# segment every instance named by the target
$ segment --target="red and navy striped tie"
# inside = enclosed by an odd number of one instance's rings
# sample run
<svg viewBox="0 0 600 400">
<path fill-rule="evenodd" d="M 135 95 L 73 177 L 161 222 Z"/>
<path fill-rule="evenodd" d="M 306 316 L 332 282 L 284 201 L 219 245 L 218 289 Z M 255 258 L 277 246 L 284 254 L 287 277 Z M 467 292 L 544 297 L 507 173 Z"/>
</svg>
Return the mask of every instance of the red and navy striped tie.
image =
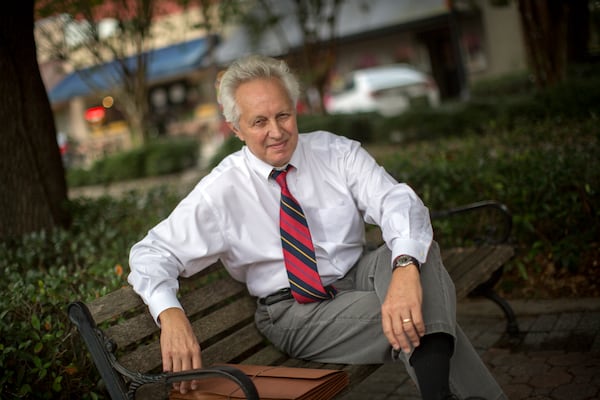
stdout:
<svg viewBox="0 0 600 400">
<path fill-rule="evenodd" d="M 331 287 L 324 288 L 317 269 L 315 252 L 310 232 L 302 208 L 289 191 L 286 180 L 288 169 L 283 170 L 273 170 L 272 176 L 281 188 L 280 215 L 280 230 L 284 261 L 292 294 L 298 303 L 306 303 L 320 301 L 332 298 L 335 294 L 335 289 Z"/>
</svg>

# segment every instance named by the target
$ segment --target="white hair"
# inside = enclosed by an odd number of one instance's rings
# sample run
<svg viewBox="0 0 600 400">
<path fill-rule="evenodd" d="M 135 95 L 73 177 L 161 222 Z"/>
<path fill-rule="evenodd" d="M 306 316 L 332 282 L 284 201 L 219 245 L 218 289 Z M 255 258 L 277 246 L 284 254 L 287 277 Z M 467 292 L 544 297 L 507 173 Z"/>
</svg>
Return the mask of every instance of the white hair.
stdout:
<svg viewBox="0 0 600 400">
<path fill-rule="evenodd" d="M 284 61 L 261 55 L 251 55 L 240 59 L 232 63 L 222 76 L 220 81 L 219 94 L 219 101 L 223 108 L 223 114 L 227 122 L 232 123 L 238 128 L 240 113 L 235 97 L 235 93 L 237 89 L 242 83 L 256 79 L 265 78 L 276 78 L 281 81 L 295 108 L 300 94 L 300 86 L 297 78 L 290 70 L 288 66 Z"/>
</svg>

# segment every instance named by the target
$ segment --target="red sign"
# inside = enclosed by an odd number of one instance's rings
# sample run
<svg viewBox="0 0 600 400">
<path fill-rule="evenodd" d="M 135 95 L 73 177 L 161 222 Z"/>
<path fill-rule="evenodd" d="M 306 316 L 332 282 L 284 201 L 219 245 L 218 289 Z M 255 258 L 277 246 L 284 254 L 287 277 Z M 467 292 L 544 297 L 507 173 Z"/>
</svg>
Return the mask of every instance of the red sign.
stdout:
<svg viewBox="0 0 600 400">
<path fill-rule="evenodd" d="M 100 106 L 95 106 L 97 107 L 92 107 L 86 110 L 85 113 L 85 118 L 88 122 L 92 123 L 96 123 L 102 121 L 104 118 L 106 113 L 104 107 Z"/>
</svg>

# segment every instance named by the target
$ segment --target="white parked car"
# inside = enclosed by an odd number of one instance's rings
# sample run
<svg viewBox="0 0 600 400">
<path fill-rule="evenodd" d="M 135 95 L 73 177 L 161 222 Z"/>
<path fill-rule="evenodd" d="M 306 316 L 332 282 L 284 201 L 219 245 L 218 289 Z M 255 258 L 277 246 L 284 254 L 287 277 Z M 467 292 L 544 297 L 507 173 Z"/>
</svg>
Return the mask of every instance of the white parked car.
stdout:
<svg viewBox="0 0 600 400">
<path fill-rule="evenodd" d="M 346 76 L 340 88 L 334 89 L 326 99 L 325 104 L 326 110 L 330 113 L 377 112 L 385 116 L 397 115 L 405 111 L 412 106 L 419 104 L 434 107 L 439 106 L 439 91 L 433 79 L 426 74 L 409 65 L 395 64 L 364 69 L 356 70 Z"/>
</svg>

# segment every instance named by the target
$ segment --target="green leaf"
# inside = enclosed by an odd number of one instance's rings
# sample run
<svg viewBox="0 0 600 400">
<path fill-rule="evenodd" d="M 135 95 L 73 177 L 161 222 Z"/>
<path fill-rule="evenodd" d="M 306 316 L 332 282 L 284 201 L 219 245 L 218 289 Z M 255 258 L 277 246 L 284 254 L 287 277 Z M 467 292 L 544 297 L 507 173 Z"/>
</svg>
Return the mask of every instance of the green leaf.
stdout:
<svg viewBox="0 0 600 400">
<path fill-rule="evenodd" d="M 56 392 L 60 392 L 62 390 L 62 386 L 61 384 L 63 376 L 57 376 L 54 380 L 54 381 L 52 385 L 52 389 Z"/>
<path fill-rule="evenodd" d="M 28 394 L 33 392 L 32 391 L 31 386 L 28 384 L 24 384 L 19 390 L 19 397 L 23 397 Z"/>
<path fill-rule="evenodd" d="M 43 348 L 43 343 L 39 342 L 34 346 L 33 352 L 34 351 L 35 354 L 37 354 L 41 352 Z"/>
<path fill-rule="evenodd" d="M 40 321 L 37 315 L 33 314 L 31 317 L 31 323 L 34 329 L 38 331 L 40 330 Z"/>
</svg>

